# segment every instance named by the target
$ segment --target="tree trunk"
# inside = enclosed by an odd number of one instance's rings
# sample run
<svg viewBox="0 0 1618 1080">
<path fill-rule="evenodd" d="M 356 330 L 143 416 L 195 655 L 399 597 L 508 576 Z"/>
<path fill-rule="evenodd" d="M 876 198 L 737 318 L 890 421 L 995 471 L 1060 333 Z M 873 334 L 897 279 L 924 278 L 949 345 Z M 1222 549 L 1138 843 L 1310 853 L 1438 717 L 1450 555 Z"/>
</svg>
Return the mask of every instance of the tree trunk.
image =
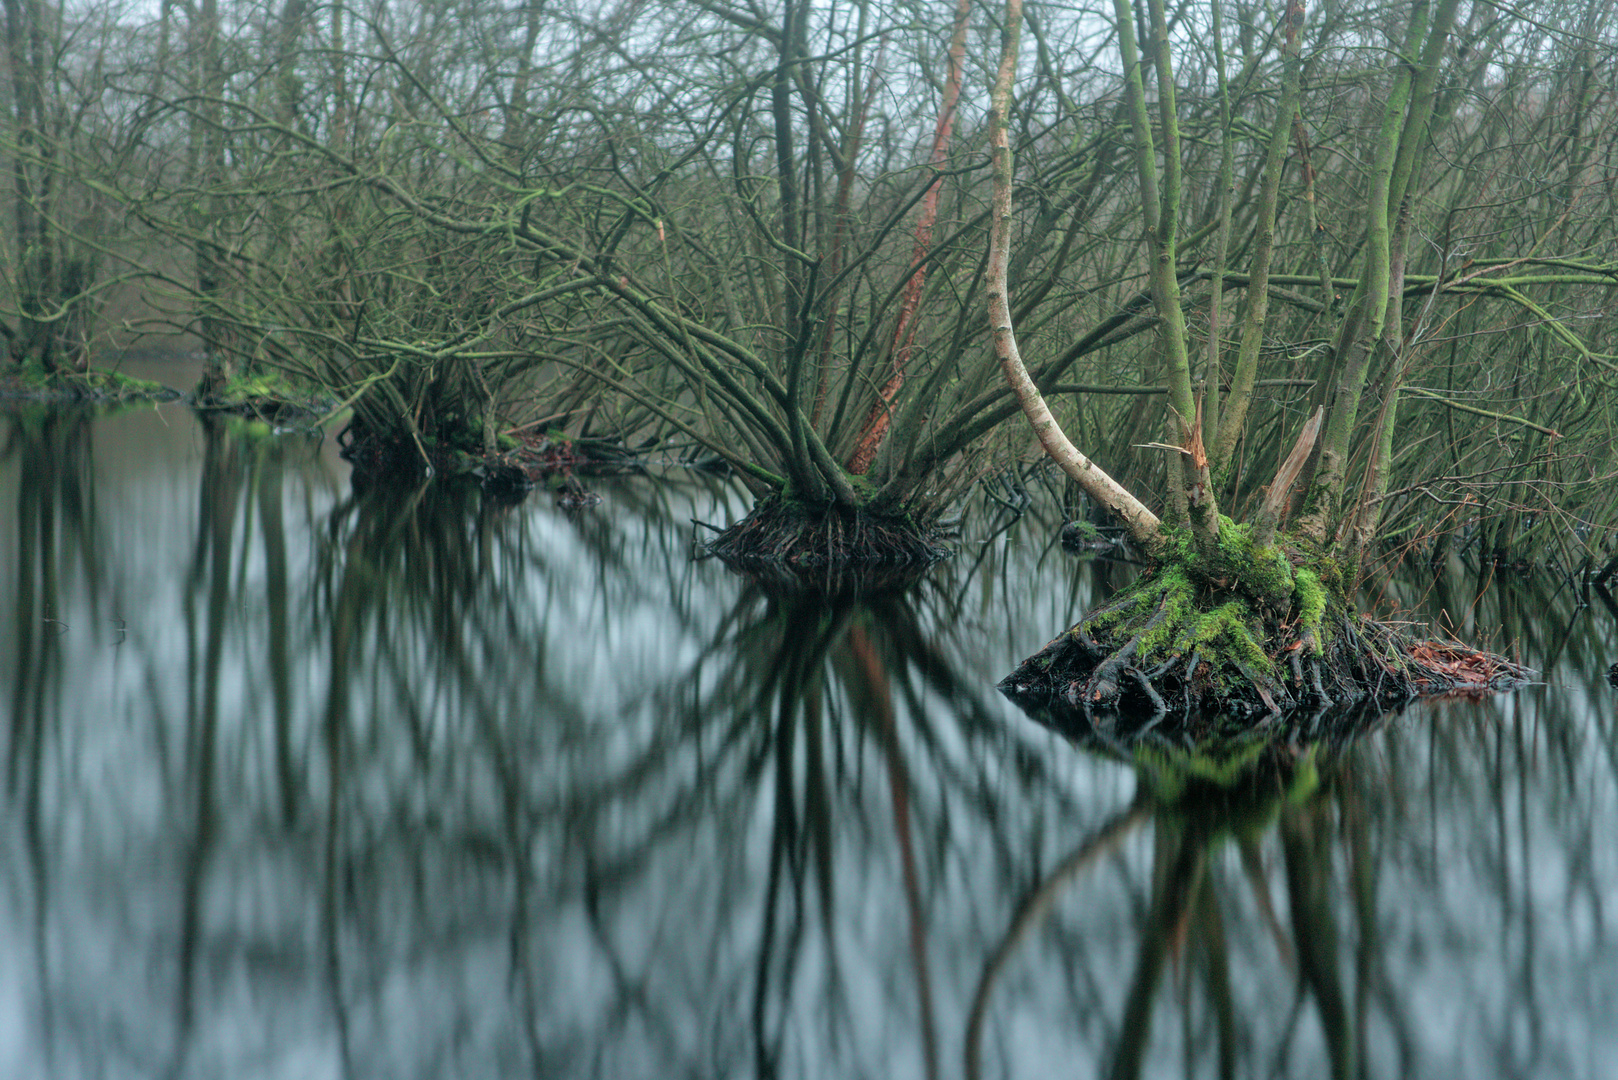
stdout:
<svg viewBox="0 0 1618 1080">
<path fill-rule="evenodd" d="M 1021 24 L 1021 0 L 1007 0 L 1002 56 L 992 95 L 990 116 L 993 187 L 987 300 L 994 348 L 1003 373 L 1043 448 L 1076 483 L 1101 505 L 1117 515 L 1137 542 L 1147 547 L 1156 544 L 1159 520 L 1148 508 L 1078 450 L 1061 430 L 1021 359 L 1011 315 L 1007 286 L 1011 196 L 1014 167 L 1008 132 L 1008 117 L 1019 48 Z"/>
</svg>

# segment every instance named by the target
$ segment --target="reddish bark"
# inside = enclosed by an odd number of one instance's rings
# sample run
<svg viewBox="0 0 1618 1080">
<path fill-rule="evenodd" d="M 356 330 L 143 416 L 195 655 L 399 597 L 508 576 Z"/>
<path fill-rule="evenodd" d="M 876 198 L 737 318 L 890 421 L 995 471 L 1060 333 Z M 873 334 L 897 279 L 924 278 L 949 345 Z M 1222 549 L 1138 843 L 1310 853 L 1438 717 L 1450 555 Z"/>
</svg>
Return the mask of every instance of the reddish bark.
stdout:
<svg viewBox="0 0 1618 1080">
<path fill-rule="evenodd" d="M 904 382 L 913 345 L 916 318 L 926 277 L 925 261 L 930 253 L 942 179 L 936 175 L 923 198 L 916 229 L 910 274 L 889 351 L 892 357 L 892 371 L 869 413 L 848 464 L 849 473 L 865 475 L 881 446 L 891 422 L 891 404 Z M 966 33 L 970 9 L 969 0 L 958 0 L 949 53 L 948 71 L 929 164 L 936 174 L 947 160 L 961 85 Z"/>
</svg>

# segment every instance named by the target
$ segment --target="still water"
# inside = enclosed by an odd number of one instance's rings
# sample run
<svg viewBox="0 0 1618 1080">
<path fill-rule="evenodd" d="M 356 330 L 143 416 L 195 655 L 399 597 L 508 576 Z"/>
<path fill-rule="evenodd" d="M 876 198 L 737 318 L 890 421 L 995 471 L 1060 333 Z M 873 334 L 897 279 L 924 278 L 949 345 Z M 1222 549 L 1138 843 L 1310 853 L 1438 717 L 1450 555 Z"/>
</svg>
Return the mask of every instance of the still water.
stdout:
<svg viewBox="0 0 1618 1080">
<path fill-rule="evenodd" d="M 1224 769 L 1219 789 L 1170 752 L 1079 744 L 1033 721 L 996 694 L 992 684 L 1099 595 L 1120 568 L 1064 554 L 1035 516 L 996 533 L 986 505 L 969 512 L 962 553 L 902 597 L 786 597 L 691 556 L 693 518 L 722 525 L 746 506 L 725 481 L 685 473 L 595 481 L 602 505 L 568 513 L 541 493 L 512 508 L 465 487 L 356 493 L 331 447 L 297 436 L 251 440 L 173 406 L 98 418 L 65 411 L 0 416 L 0 655 L 5 775 L 0 817 L 0 1077 L 607 1077 L 1618 1077 L 1618 706 L 1601 673 L 1618 654 L 1618 611 L 1578 607 L 1554 580 L 1483 584 L 1459 574 L 1390 586 L 1382 603 L 1432 612 L 1545 670 L 1545 683 L 1496 700 L 1429 703 L 1387 716 L 1348 746 L 1292 746 Z"/>
</svg>

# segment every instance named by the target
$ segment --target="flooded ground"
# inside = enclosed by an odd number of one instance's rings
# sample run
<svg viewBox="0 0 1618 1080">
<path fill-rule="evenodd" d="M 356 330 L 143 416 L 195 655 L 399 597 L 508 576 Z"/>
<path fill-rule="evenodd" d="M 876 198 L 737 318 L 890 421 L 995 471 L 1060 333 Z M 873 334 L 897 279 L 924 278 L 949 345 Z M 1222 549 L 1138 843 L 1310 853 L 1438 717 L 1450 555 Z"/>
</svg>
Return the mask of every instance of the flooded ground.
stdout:
<svg viewBox="0 0 1618 1080">
<path fill-rule="evenodd" d="M 542 492 L 515 507 L 486 502 L 473 486 L 356 493 L 331 447 L 299 437 L 252 441 L 173 406 L 100 418 L 65 412 L 0 415 L 0 649 L 5 777 L 0 832 L 0 1075 L 11 1077 L 930 1077 L 1139 1076 L 1608 1077 L 1618 1052 L 1618 696 L 1602 675 L 1618 654 L 1618 614 L 1544 578 L 1484 584 L 1458 573 L 1388 586 L 1385 603 L 1432 612 L 1545 671 L 1545 683 L 1498 699 L 1426 703 L 1383 718 L 1349 746 L 1299 745 L 1210 764 L 1173 751 L 1078 743 L 1034 722 L 995 693 L 992 684 L 1069 622 L 1125 568 L 1077 559 L 1054 545 L 1054 522 L 1028 519 L 995 535 L 985 504 L 969 511 L 961 553 L 910 594 L 874 598 L 781 596 L 690 555 L 696 519 L 722 525 L 746 509 L 736 488 L 693 473 L 600 480 L 601 506 L 565 512 Z"/>
</svg>

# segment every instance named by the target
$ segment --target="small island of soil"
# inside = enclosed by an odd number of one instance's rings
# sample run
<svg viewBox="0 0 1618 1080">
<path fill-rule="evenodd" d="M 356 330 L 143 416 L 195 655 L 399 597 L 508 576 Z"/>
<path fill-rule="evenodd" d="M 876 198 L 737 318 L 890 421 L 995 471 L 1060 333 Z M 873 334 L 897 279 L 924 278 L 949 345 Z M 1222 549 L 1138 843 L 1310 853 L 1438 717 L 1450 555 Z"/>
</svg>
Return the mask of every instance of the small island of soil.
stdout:
<svg viewBox="0 0 1618 1080">
<path fill-rule="evenodd" d="M 1414 638 L 1400 627 L 1364 617 L 1348 602 L 1343 576 L 1332 561 L 1299 543 L 1258 546 L 1248 527 L 1224 519 L 1216 555 L 1199 557 L 1187 542 L 1169 543 L 1153 569 L 1019 665 L 1000 685 L 1003 692 L 1018 699 L 1059 698 L 1076 707 L 1167 713 L 1202 711 L 1272 716 L 1294 708 L 1367 700 L 1386 705 L 1429 694 L 1504 690 L 1525 683 L 1533 673 L 1503 657 L 1452 643 Z"/>
</svg>

